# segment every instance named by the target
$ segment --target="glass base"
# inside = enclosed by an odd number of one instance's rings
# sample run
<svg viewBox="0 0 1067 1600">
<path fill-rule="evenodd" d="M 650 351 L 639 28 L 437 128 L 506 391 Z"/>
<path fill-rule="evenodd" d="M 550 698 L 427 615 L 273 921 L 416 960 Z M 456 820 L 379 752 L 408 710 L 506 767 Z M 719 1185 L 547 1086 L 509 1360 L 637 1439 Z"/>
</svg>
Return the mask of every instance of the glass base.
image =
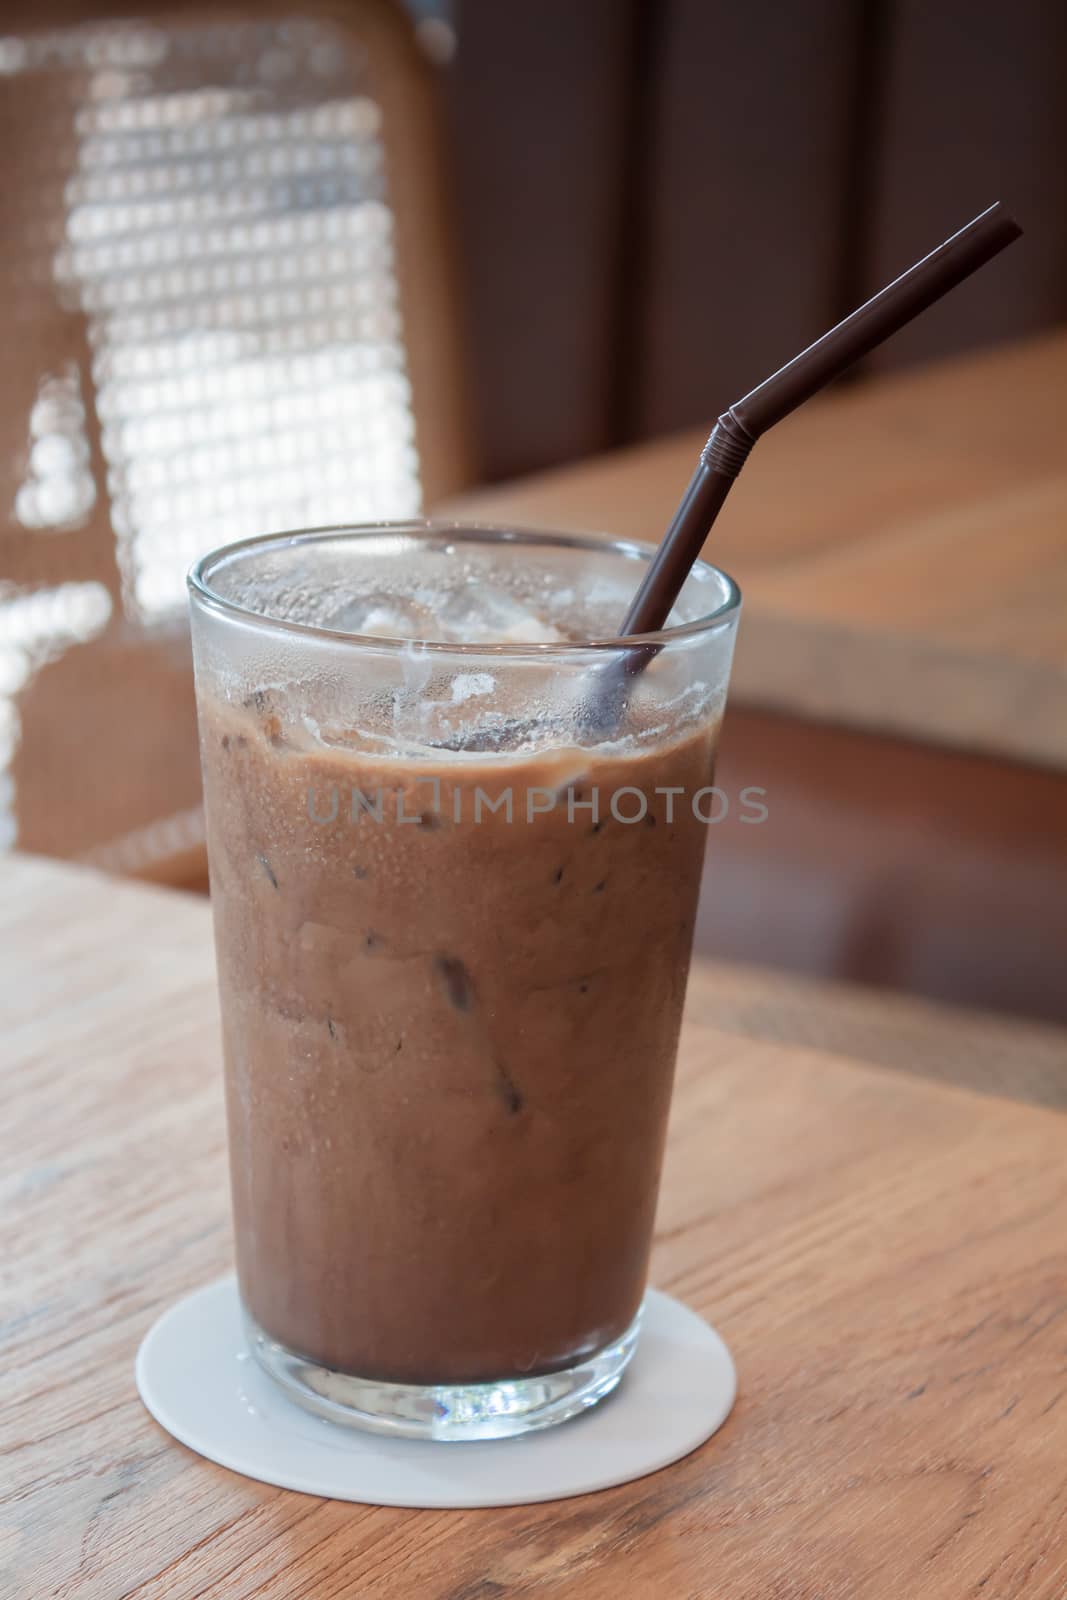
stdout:
<svg viewBox="0 0 1067 1600">
<path fill-rule="evenodd" d="M 424 1386 L 390 1383 L 348 1375 L 317 1365 L 269 1337 L 245 1310 L 244 1320 L 249 1346 L 258 1364 L 302 1407 L 331 1421 L 385 1435 L 439 1441 L 476 1441 L 517 1436 L 559 1424 L 597 1404 L 617 1386 L 637 1346 L 642 1314 L 641 1310 L 619 1339 L 573 1367 L 543 1375 L 467 1385 Z"/>
</svg>

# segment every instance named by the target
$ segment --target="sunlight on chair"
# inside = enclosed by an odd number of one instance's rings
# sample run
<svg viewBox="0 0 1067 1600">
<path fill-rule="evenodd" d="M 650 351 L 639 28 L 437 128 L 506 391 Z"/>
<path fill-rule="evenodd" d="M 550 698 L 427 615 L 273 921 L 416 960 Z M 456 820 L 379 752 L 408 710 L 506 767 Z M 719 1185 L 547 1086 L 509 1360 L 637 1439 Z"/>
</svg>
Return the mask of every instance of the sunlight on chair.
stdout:
<svg viewBox="0 0 1067 1600">
<path fill-rule="evenodd" d="M 88 91 L 75 115 L 78 157 L 65 186 L 65 237 L 53 267 L 63 299 L 87 314 L 100 435 L 127 616 L 146 623 L 183 610 L 185 568 L 203 550 L 232 538 L 294 526 L 411 515 L 420 500 L 411 393 L 406 371 L 378 107 L 368 93 L 360 51 L 320 24 L 291 20 L 175 27 L 107 26 L 0 42 L 0 72 L 88 72 Z M 50 438 L 34 442 L 30 474 L 16 501 L 16 515 L 25 527 L 71 524 L 87 494 L 78 445 Z"/>
</svg>

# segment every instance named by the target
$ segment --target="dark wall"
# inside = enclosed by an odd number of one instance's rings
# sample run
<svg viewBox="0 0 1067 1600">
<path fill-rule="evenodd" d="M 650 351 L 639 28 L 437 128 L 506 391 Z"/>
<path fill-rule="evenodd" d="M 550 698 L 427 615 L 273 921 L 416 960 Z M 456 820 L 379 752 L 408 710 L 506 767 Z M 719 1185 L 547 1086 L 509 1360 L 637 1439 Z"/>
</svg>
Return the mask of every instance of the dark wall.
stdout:
<svg viewBox="0 0 1067 1600">
<path fill-rule="evenodd" d="M 889 367 L 1032 331 L 1067 316 L 1067 6 L 1056 0 L 830 0 L 528 0 L 455 0 L 458 49 L 447 75 L 484 476 L 509 476 L 710 418 L 810 337 L 996 197 L 1013 206 L 1028 231 L 1022 244 L 879 355 L 875 366 Z"/>
<path fill-rule="evenodd" d="M 634 7 L 626 0 L 461 0 L 455 9 L 459 44 L 448 79 L 478 430 L 486 475 L 498 477 L 605 448 L 612 441 L 619 305 L 625 282 L 625 212 L 633 86 Z"/>
</svg>

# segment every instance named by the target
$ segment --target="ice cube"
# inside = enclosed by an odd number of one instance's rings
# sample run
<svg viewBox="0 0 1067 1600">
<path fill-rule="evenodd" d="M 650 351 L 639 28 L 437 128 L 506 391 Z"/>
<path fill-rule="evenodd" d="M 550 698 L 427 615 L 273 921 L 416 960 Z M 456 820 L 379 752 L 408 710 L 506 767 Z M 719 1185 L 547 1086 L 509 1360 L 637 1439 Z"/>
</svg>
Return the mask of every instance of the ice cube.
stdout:
<svg viewBox="0 0 1067 1600">
<path fill-rule="evenodd" d="M 453 704 L 461 704 L 471 699 L 491 695 L 496 685 L 494 677 L 488 673 L 464 673 L 458 675 L 453 679 L 451 687 L 451 696 Z"/>
<path fill-rule="evenodd" d="M 326 625 L 332 629 L 372 637 L 410 640 L 439 638 L 440 634 L 431 609 L 416 599 L 402 596 L 377 594 L 369 596 L 356 595 L 339 600 L 331 610 Z"/>
<path fill-rule="evenodd" d="M 438 622 L 444 637 L 456 642 L 473 644 L 544 643 L 560 642 L 563 636 L 530 608 L 505 591 L 479 583 L 476 587 L 450 595 L 443 602 L 438 612 Z"/>
</svg>

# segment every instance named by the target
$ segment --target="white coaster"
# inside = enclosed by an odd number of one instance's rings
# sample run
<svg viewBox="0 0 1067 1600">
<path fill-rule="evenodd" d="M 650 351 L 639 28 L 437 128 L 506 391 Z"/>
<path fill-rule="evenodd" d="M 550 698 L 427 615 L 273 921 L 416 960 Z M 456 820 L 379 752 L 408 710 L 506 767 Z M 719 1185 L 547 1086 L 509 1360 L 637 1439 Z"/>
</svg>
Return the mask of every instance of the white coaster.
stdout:
<svg viewBox="0 0 1067 1600">
<path fill-rule="evenodd" d="M 411 1508 L 466 1508 L 514 1505 L 561 1499 L 641 1478 L 687 1455 L 720 1427 L 731 1410 L 736 1392 L 735 1367 L 724 1341 L 699 1315 L 664 1293 L 648 1291 L 639 1346 L 617 1391 L 582 1416 L 521 1438 L 479 1442 L 437 1442 L 386 1438 L 315 1417 L 290 1400 L 250 1357 L 243 1331 L 235 1278 L 229 1276 L 195 1292 L 162 1314 L 142 1342 L 135 1367 L 140 1396 L 152 1416 L 179 1441 L 216 1463 L 259 1481 L 325 1498 Z"/>
</svg>

